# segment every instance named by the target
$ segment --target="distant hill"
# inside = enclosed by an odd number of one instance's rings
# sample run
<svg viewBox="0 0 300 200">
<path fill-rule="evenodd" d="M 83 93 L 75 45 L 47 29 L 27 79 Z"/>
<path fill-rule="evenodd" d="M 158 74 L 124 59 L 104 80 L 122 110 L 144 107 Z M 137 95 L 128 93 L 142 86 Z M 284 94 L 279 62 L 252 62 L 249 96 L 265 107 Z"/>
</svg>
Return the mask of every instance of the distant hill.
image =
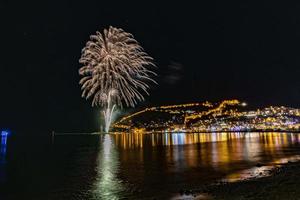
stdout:
<svg viewBox="0 0 300 200">
<path fill-rule="evenodd" d="M 113 125 L 114 130 L 125 130 L 162 131 L 175 132 L 173 131 L 200 132 L 227 131 L 300 131 L 300 109 L 290 108 L 282 106 L 273 106 L 266 108 L 254 110 L 247 110 L 247 104 L 241 102 L 237 100 L 226 100 L 216 103 L 207 102 L 201 103 L 195 103 L 175 105 L 163 106 L 147 108 L 132 114 L 124 117 Z"/>
</svg>

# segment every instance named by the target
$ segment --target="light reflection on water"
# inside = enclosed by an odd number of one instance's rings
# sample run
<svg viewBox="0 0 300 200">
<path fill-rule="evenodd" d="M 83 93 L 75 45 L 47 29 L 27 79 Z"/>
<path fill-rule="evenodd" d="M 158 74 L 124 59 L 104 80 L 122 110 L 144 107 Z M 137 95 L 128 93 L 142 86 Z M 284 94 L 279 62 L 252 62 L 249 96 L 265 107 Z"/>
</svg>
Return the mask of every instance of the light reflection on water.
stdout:
<svg viewBox="0 0 300 200">
<path fill-rule="evenodd" d="M 114 147 L 113 141 L 109 135 L 105 135 L 103 139 L 102 146 L 97 159 L 98 166 L 96 168 L 97 175 L 96 176 L 96 180 L 92 192 L 93 199 L 105 199 L 109 200 L 120 199 L 121 197 L 119 196 L 123 189 L 122 181 L 118 179 L 117 175 L 119 167 L 118 153 Z"/>
<path fill-rule="evenodd" d="M 240 133 L 236 132 L 234 133 L 164 133 L 162 134 L 158 133 L 148 134 L 138 133 L 134 133 L 126 134 L 128 133 L 118 134 L 112 134 L 116 141 L 118 145 L 124 149 L 131 148 L 141 148 L 148 142 L 147 138 L 151 139 L 151 145 L 153 146 L 164 145 L 162 146 L 177 145 L 181 145 L 201 143 L 208 142 L 215 142 L 237 140 L 244 140 L 246 144 L 250 145 L 256 145 L 256 141 L 262 141 L 266 145 L 271 145 L 275 148 L 283 146 L 281 145 L 286 145 L 291 142 L 299 142 L 300 136 L 298 133 L 288 133 L 290 134 L 274 132 L 270 133 Z"/>
<path fill-rule="evenodd" d="M 181 133 L 149 134 L 134 133 L 130 134 L 118 134 L 112 135 L 118 147 L 123 150 L 130 149 L 134 149 L 164 146 L 169 149 L 175 146 L 186 145 L 184 146 L 195 145 L 201 145 L 198 149 L 191 150 L 185 155 L 187 159 L 191 159 L 188 163 L 193 163 L 193 160 L 198 159 L 205 161 L 203 164 L 212 164 L 215 168 L 220 167 L 215 163 L 227 163 L 240 160 L 252 162 L 257 162 L 262 159 L 260 155 L 265 153 L 271 158 L 282 153 L 282 148 L 300 142 L 300 135 L 296 133 L 277 133 L 272 133 L 187 133 L 189 134 Z M 185 151 L 189 151 L 188 147 Z"/>
<path fill-rule="evenodd" d="M 276 167 L 280 166 L 281 164 L 285 164 L 289 162 L 295 162 L 300 161 L 300 155 L 294 155 L 296 156 L 292 156 L 278 159 L 273 161 L 269 163 L 265 163 L 266 165 L 258 167 L 257 166 L 232 173 L 227 175 L 222 179 L 224 181 L 231 182 L 242 181 L 240 180 L 250 179 L 256 177 L 264 177 L 272 175 L 271 170 L 272 170 Z"/>
<path fill-rule="evenodd" d="M 259 169 L 254 165 L 261 163 L 269 165 L 300 155 L 299 142 L 300 144 L 300 135 L 296 133 L 275 133 L 186 133 L 144 134 L 138 133 L 126 134 L 110 134 L 120 154 L 120 162 L 122 166 L 123 175 L 134 184 L 143 185 L 142 191 L 153 190 L 153 184 L 158 184 L 154 188 L 161 186 L 161 191 L 165 187 L 173 187 L 169 190 L 177 191 L 181 188 L 187 187 L 195 187 L 200 184 L 217 180 L 226 179 L 230 181 L 243 179 L 260 174 L 264 167 Z M 163 176 L 164 180 L 158 181 Z M 135 169 L 133 174 L 130 170 Z"/>
<path fill-rule="evenodd" d="M 5 160 L 6 156 L 7 144 L 8 133 L 4 132 L 1 133 L 0 153 L 0 164 L 3 163 L 7 162 Z"/>
<path fill-rule="evenodd" d="M 155 133 L 151 134 L 131 133 L 122 134 L 90 135 L 66 135 L 56 137 L 49 149 L 39 140 L 34 140 L 30 138 L 19 143 L 9 141 L 8 151 L 1 146 L 1 159 L 6 154 L 6 162 L 3 166 L 10 170 L 0 168 L 0 172 L 12 183 L 7 191 L 15 191 L 15 183 L 24 186 L 24 193 L 18 199 L 92 199 L 140 199 L 144 198 L 169 199 L 181 189 L 190 189 L 219 180 L 225 179 L 234 181 L 249 176 L 261 173 L 266 167 L 256 168 L 257 162 L 267 166 L 275 165 L 291 160 L 300 156 L 300 134 L 294 133 L 173 133 Z"/>
<path fill-rule="evenodd" d="M 4 131 L 1 132 L 0 150 L 0 183 L 2 183 L 6 181 L 6 160 L 7 144 L 8 136 L 8 132 Z"/>
</svg>

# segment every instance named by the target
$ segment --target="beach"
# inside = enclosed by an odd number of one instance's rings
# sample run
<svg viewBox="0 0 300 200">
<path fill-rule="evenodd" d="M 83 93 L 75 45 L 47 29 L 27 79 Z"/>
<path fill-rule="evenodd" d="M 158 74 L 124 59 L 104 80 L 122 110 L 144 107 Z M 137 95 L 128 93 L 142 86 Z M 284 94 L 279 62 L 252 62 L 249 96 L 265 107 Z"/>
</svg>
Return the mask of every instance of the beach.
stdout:
<svg viewBox="0 0 300 200">
<path fill-rule="evenodd" d="M 285 199 L 300 199 L 300 162 L 288 162 L 288 163 L 275 167 L 269 171 L 270 175 L 265 177 L 258 177 L 240 181 L 234 182 L 217 182 L 213 184 L 204 186 L 198 189 L 190 190 L 180 191 L 182 199 L 221 199 L 225 200 L 260 199 L 276 199 L 280 200 Z"/>
</svg>

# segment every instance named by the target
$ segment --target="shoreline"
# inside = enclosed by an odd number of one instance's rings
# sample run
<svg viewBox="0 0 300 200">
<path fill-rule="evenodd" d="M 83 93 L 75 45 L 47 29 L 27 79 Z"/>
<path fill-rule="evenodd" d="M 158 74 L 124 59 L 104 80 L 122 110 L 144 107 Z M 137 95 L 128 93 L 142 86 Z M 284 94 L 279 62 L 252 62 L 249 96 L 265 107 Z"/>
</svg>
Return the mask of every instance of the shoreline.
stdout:
<svg viewBox="0 0 300 200">
<path fill-rule="evenodd" d="M 259 177 L 255 177 L 235 182 L 221 181 L 216 182 L 208 185 L 200 186 L 198 189 L 184 190 L 179 191 L 180 195 L 177 199 L 214 199 L 233 200 L 248 199 L 252 200 L 257 199 L 300 199 L 300 161 L 293 162 L 289 160 L 287 163 L 274 166 L 274 168 L 270 170 L 268 176 Z"/>
<path fill-rule="evenodd" d="M 300 133 L 300 130 L 249 130 L 233 131 L 226 130 L 222 131 L 180 131 L 176 132 L 172 131 L 153 131 L 155 132 L 148 131 L 144 132 L 147 134 L 152 133 L 176 133 L 174 134 L 179 133 L 275 133 L 273 132 L 280 133 Z"/>
<path fill-rule="evenodd" d="M 180 131 L 176 132 L 172 131 L 163 131 L 165 132 L 159 131 L 146 131 L 141 133 L 146 134 L 162 134 L 166 133 L 170 134 L 187 133 L 185 134 L 198 133 L 300 133 L 300 130 L 292 130 L 288 131 L 280 130 L 252 130 L 250 131 Z M 117 132 L 107 132 L 109 133 L 104 132 L 100 132 L 82 133 L 67 133 L 53 132 L 50 134 L 56 136 L 69 135 L 98 135 L 113 134 L 117 134 L 128 133 L 129 134 L 133 132 L 119 132 L 115 131 Z"/>
</svg>

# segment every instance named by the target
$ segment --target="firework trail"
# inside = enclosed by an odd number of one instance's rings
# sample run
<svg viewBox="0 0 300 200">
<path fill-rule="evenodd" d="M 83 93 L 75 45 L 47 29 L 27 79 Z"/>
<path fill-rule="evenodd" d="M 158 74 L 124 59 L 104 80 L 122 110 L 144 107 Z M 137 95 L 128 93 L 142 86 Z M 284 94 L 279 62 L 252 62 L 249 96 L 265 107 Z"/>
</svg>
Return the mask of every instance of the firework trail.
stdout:
<svg viewBox="0 0 300 200">
<path fill-rule="evenodd" d="M 122 108 L 124 103 L 128 106 L 134 107 L 138 102 L 144 100 L 144 94 L 149 95 L 148 91 L 149 87 L 147 82 L 152 82 L 157 83 L 150 77 L 156 74 L 148 68 L 154 66 L 152 57 L 148 55 L 134 38 L 132 34 L 126 32 L 122 29 L 110 26 L 109 29 L 104 29 L 103 33 L 96 32 L 96 35 L 91 35 L 89 40 L 84 48 L 83 48 L 81 57 L 79 61 L 83 66 L 79 69 L 79 73 L 82 77 L 79 83 L 82 85 L 82 96 L 87 99 L 93 97 L 92 106 L 101 106 L 106 109 L 104 113 L 106 123 L 111 121 L 111 117 L 115 104 Z M 110 115 L 109 119 L 106 118 Z"/>
</svg>

